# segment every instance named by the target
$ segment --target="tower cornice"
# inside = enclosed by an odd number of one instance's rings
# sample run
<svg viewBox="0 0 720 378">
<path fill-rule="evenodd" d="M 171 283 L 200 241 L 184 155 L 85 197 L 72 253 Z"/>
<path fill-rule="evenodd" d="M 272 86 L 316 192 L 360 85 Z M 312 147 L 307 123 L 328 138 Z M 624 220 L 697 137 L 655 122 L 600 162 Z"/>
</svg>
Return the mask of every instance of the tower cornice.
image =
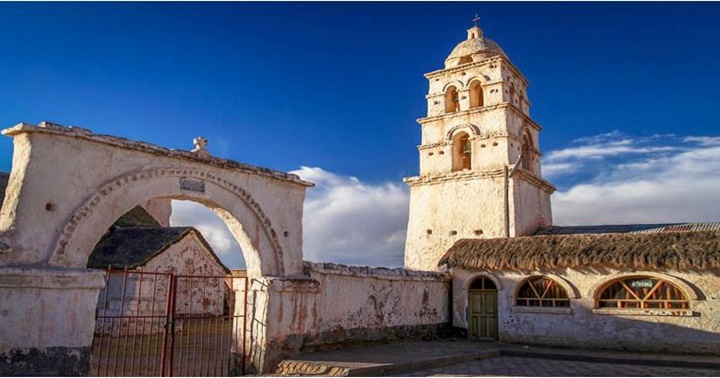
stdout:
<svg viewBox="0 0 720 378">
<path fill-rule="evenodd" d="M 449 182 L 455 182 L 470 181 L 480 179 L 491 179 L 504 177 L 504 169 L 500 169 L 479 171 L 462 171 L 452 172 L 444 174 L 419 176 L 404 178 L 403 180 L 409 187 L 438 184 Z M 532 172 L 518 167 L 513 176 L 513 179 L 521 179 L 537 187 L 550 194 L 556 191 L 556 187 L 547 181 L 535 175 Z"/>
<path fill-rule="evenodd" d="M 473 62 L 450 68 L 445 68 L 429 72 L 423 75 L 428 79 L 432 79 L 444 75 L 468 70 L 468 69 L 482 66 L 493 63 L 505 63 L 512 70 L 514 74 L 522 80 L 523 84 L 527 87 L 530 83 L 529 81 L 510 60 L 502 56 L 494 56 L 477 62 Z"/>
<path fill-rule="evenodd" d="M 518 169 L 513 177 L 522 179 L 539 188 L 550 194 L 554 193 L 557 189 L 554 185 L 542 178 L 535 175 L 531 172 L 527 170 L 523 169 Z"/>
<path fill-rule="evenodd" d="M 487 179 L 500 178 L 504 177 L 504 169 L 500 169 L 477 171 L 459 171 L 436 175 L 429 175 L 410 177 L 403 180 L 409 187 L 424 185 L 430 185 L 448 182 L 456 182 L 469 181 L 479 179 Z M 550 194 L 556 191 L 556 187 L 547 181 L 535 175 L 532 172 L 518 167 L 513 176 L 514 179 L 521 179 L 541 189 Z"/>
<path fill-rule="evenodd" d="M 440 120 L 444 120 L 447 121 L 459 117 L 461 118 L 470 115 L 478 113 L 486 112 L 498 109 L 508 108 L 512 110 L 527 122 L 537 131 L 541 131 L 542 127 L 531 118 L 518 109 L 517 107 L 509 103 L 502 103 L 500 104 L 464 110 L 451 113 L 444 114 L 437 116 L 419 118 L 415 121 L 422 125 Z"/>
<path fill-rule="evenodd" d="M 474 171 L 470 170 L 451 172 L 443 174 L 418 176 L 406 178 L 403 181 L 411 187 L 420 185 L 437 184 L 447 182 L 473 180 L 480 178 L 492 178 L 503 177 L 504 174 L 503 169 L 495 169 L 497 170 Z"/>
</svg>

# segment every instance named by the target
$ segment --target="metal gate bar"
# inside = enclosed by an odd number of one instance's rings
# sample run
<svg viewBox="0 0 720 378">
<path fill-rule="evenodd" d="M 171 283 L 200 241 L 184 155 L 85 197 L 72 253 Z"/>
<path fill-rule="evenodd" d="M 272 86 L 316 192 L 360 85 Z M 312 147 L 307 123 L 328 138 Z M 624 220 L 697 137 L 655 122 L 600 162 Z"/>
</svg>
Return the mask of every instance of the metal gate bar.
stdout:
<svg viewBox="0 0 720 378">
<path fill-rule="evenodd" d="M 248 281 L 246 277 L 228 276 L 177 275 L 166 273 L 107 269 L 106 286 L 100 293 L 96 315 L 95 336 L 92 349 L 91 374 L 97 376 L 226 376 L 230 374 L 244 374 L 246 370 L 245 346 Z M 234 295 L 243 290 L 243 295 Z"/>
</svg>

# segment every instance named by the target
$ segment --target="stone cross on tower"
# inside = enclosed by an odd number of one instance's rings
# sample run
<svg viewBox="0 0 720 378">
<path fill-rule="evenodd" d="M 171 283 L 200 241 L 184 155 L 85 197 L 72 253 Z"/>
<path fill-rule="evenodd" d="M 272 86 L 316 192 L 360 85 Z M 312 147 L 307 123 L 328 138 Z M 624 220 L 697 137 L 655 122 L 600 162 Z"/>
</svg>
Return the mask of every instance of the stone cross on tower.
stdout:
<svg viewBox="0 0 720 378">
<path fill-rule="evenodd" d="M 473 19 L 474 25 L 476 27 L 478 27 L 478 22 L 480 19 L 480 18 L 477 13 L 476 13 Z"/>
</svg>

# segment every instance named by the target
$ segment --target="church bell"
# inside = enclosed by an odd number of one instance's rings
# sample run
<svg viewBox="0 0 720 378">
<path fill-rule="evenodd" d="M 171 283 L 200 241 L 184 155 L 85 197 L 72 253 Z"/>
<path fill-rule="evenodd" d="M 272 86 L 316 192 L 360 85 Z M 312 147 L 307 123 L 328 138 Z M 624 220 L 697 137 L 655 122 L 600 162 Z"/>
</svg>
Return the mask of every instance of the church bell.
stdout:
<svg viewBox="0 0 720 378">
<path fill-rule="evenodd" d="M 465 155 L 470 155 L 471 153 L 471 145 L 470 141 L 466 139 L 464 144 L 462 153 Z"/>
</svg>

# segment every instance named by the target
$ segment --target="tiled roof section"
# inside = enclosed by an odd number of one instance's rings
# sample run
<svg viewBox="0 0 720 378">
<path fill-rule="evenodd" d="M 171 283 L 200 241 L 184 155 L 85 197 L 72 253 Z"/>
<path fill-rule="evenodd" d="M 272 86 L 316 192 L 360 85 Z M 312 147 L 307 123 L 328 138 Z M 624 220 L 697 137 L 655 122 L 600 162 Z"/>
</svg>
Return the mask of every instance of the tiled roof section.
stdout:
<svg viewBox="0 0 720 378">
<path fill-rule="evenodd" d="M 679 232 L 688 232 L 711 231 L 720 231 L 720 222 L 707 222 L 705 223 L 685 223 L 666 225 L 655 228 L 648 229 L 635 231 L 632 233 L 656 233 Z"/>
<path fill-rule="evenodd" d="M 106 234 L 95 247 L 88 260 L 88 268 L 97 269 L 114 268 L 112 269 L 136 268 L 144 264 L 173 244 L 179 241 L 194 229 L 190 227 L 168 227 L 164 228 L 130 227 L 128 228 L 118 228 Z"/>
<path fill-rule="evenodd" d="M 566 235 L 589 234 L 626 233 L 655 233 L 678 232 L 715 231 L 720 231 L 720 222 L 711 222 L 707 223 L 677 223 L 655 224 L 638 224 L 616 225 L 599 225 L 577 226 L 555 226 L 539 229 L 534 235 Z"/>
<path fill-rule="evenodd" d="M 129 227 L 161 227 L 160 223 L 141 206 L 136 206 L 125 214 L 116 220 L 113 226 L 116 227 L 120 227 L 124 228 Z"/>
<path fill-rule="evenodd" d="M 87 267 L 93 269 L 122 269 L 126 268 L 133 269 L 142 266 L 174 244 L 180 241 L 190 233 L 194 233 L 205 247 L 211 258 L 215 260 L 219 266 L 229 273 L 229 269 L 224 266 L 200 232 L 191 227 L 130 227 L 126 228 L 116 228 L 105 235 L 95 247 L 88 260 Z"/>
</svg>

